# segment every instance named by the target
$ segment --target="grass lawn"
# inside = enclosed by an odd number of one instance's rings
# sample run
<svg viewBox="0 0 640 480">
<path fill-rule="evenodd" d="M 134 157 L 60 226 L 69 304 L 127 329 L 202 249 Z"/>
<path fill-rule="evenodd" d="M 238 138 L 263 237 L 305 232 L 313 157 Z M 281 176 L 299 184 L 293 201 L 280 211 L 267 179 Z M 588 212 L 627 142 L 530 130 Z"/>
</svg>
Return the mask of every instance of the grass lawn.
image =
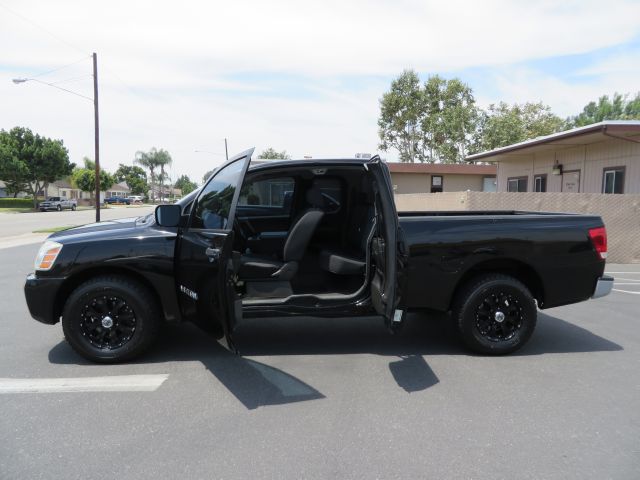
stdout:
<svg viewBox="0 0 640 480">
<path fill-rule="evenodd" d="M 0 208 L 0 213 L 25 213 L 34 212 L 34 208 L 26 208 L 6 207 L 2 207 L 4 208 Z"/>
<path fill-rule="evenodd" d="M 42 229 L 35 230 L 31 233 L 53 233 L 65 230 L 76 227 L 76 225 L 71 225 L 73 226 L 63 226 L 53 227 Z"/>
</svg>

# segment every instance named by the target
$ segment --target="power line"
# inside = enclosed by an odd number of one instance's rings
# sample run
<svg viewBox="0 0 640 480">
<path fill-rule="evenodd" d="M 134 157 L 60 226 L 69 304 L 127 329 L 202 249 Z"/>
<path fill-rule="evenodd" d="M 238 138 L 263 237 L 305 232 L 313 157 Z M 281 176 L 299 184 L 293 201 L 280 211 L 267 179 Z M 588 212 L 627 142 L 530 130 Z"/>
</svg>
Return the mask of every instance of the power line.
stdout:
<svg viewBox="0 0 640 480">
<path fill-rule="evenodd" d="M 33 21 L 21 14 L 2 4 L 0 4 L 0 7 L 3 8 L 12 14 L 18 17 L 24 21 L 39 29 L 43 31 L 60 42 L 84 54 L 88 54 L 88 52 L 69 42 L 60 37 L 41 25 Z"/>
<path fill-rule="evenodd" d="M 93 98 L 86 96 L 68 89 L 59 86 L 53 83 L 44 82 L 34 78 L 28 78 L 30 79 L 25 79 L 25 81 L 34 81 L 45 85 L 50 86 L 74 95 L 84 98 L 93 102 L 94 100 Z"/>
<path fill-rule="evenodd" d="M 90 74 L 86 74 L 84 75 L 76 76 L 61 80 L 56 80 L 58 81 L 50 82 L 54 85 L 58 85 L 62 83 L 72 82 L 73 81 L 81 79 L 83 79 L 93 76 Z"/>
<path fill-rule="evenodd" d="M 80 59 L 65 65 L 58 67 L 54 69 L 50 70 L 37 74 L 31 77 L 34 78 L 41 77 L 49 74 L 63 69 L 87 60 L 87 59 L 91 57 L 92 56 L 87 56 Z"/>
</svg>

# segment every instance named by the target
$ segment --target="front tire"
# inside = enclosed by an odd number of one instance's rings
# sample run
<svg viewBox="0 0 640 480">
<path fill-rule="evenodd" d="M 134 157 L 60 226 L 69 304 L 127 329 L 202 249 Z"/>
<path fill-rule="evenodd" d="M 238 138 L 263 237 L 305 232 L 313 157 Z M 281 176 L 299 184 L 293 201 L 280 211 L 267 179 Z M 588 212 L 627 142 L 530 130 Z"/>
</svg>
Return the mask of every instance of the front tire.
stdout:
<svg viewBox="0 0 640 480">
<path fill-rule="evenodd" d="M 158 335 L 162 321 L 159 305 L 151 292 L 142 284 L 124 276 L 109 275 L 93 278 L 77 287 L 68 298 L 63 311 L 62 325 L 65 338 L 77 353 L 89 360 L 100 363 L 114 363 L 128 361 L 144 353 L 154 342 Z"/>
<path fill-rule="evenodd" d="M 62 211 L 62 207 L 61 205 L 57 205 L 56 209 L 58 210 L 56 211 L 60 211 L 58 212 Z"/>
<path fill-rule="evenodd" d="M 477 277 L 465 285 L 456 296 L 452 312 L 461 339 L 466 346 L 477 353 L 492 355 L 501 355 L 511 353 L 522 347 L 530 338 L 535 328 L 537 317 L 537 307 L 534 299 L 527 287 L 515 278 L 501 274 L 489 274 Z"/>
</svg>

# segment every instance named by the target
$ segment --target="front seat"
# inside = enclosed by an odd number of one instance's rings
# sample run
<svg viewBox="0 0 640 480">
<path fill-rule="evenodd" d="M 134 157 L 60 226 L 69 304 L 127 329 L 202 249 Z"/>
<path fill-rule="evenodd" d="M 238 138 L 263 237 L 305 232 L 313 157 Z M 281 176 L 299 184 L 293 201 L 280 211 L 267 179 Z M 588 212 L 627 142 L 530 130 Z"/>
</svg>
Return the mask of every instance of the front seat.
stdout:
<svg viewBox="0 0 640 480">
<path fill-rule="evenodd" d="M 322 193 L 316 186 L 312 186 L 306 193 L 306 201 L 309 207 L 298 215 L 292 223 L 286 238 L 282 254 L 282 261 L 265 255 L 249 254 L 242 254 L 239 272 L 239 277 L 243 280 L 263 280 L 270 279 L 287 281 L 294 277 L 298 269 L 298 263 L 302 258 L 313 235 L 325 212 L 321 208 L 324 203 Z"/>
</svg>

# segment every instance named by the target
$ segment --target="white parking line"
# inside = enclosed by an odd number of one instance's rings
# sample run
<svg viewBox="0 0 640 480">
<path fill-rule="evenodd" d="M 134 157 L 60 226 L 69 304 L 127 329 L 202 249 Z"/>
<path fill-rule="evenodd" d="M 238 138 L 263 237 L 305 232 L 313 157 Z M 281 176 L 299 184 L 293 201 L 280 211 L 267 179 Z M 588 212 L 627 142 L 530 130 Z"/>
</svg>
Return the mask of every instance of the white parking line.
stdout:
<svg viewBox="0 0 640 480">
<path fill-rule="evenodd" d="M 154 374 L 152 375 L 130 375 L 95 377 L 63 378 L 18 379 L 8 378 L 0 378 L 0 394 L 31 393 L 90 392 L 123 392 L 146 391 L 156 391 L 170 375 L 166 374 Z"/>
<path fill-rule="evenodd" d="M 640 279 L 626 278 L 616 277 L 615 280 L 615 282 L 618 282 L 618 280 L 629 281 L 637 283 L 640 282 Z"/>
<path fill-rule="evenodd" d="M 636 274 L 640 274 L 640 271 L 636 272 L 632 271 L 605 271 L 605 274 L 632 274 L 632 275 Z"/>
<path fill-rule="evenodd" d="M 640 292 L 636 291 L 630 291 L 618 289 L 616 289 L 614 287 L 613 291 L 624 293 L 634 294 L 636 295 L 640 295 Z"/>
</svg>

